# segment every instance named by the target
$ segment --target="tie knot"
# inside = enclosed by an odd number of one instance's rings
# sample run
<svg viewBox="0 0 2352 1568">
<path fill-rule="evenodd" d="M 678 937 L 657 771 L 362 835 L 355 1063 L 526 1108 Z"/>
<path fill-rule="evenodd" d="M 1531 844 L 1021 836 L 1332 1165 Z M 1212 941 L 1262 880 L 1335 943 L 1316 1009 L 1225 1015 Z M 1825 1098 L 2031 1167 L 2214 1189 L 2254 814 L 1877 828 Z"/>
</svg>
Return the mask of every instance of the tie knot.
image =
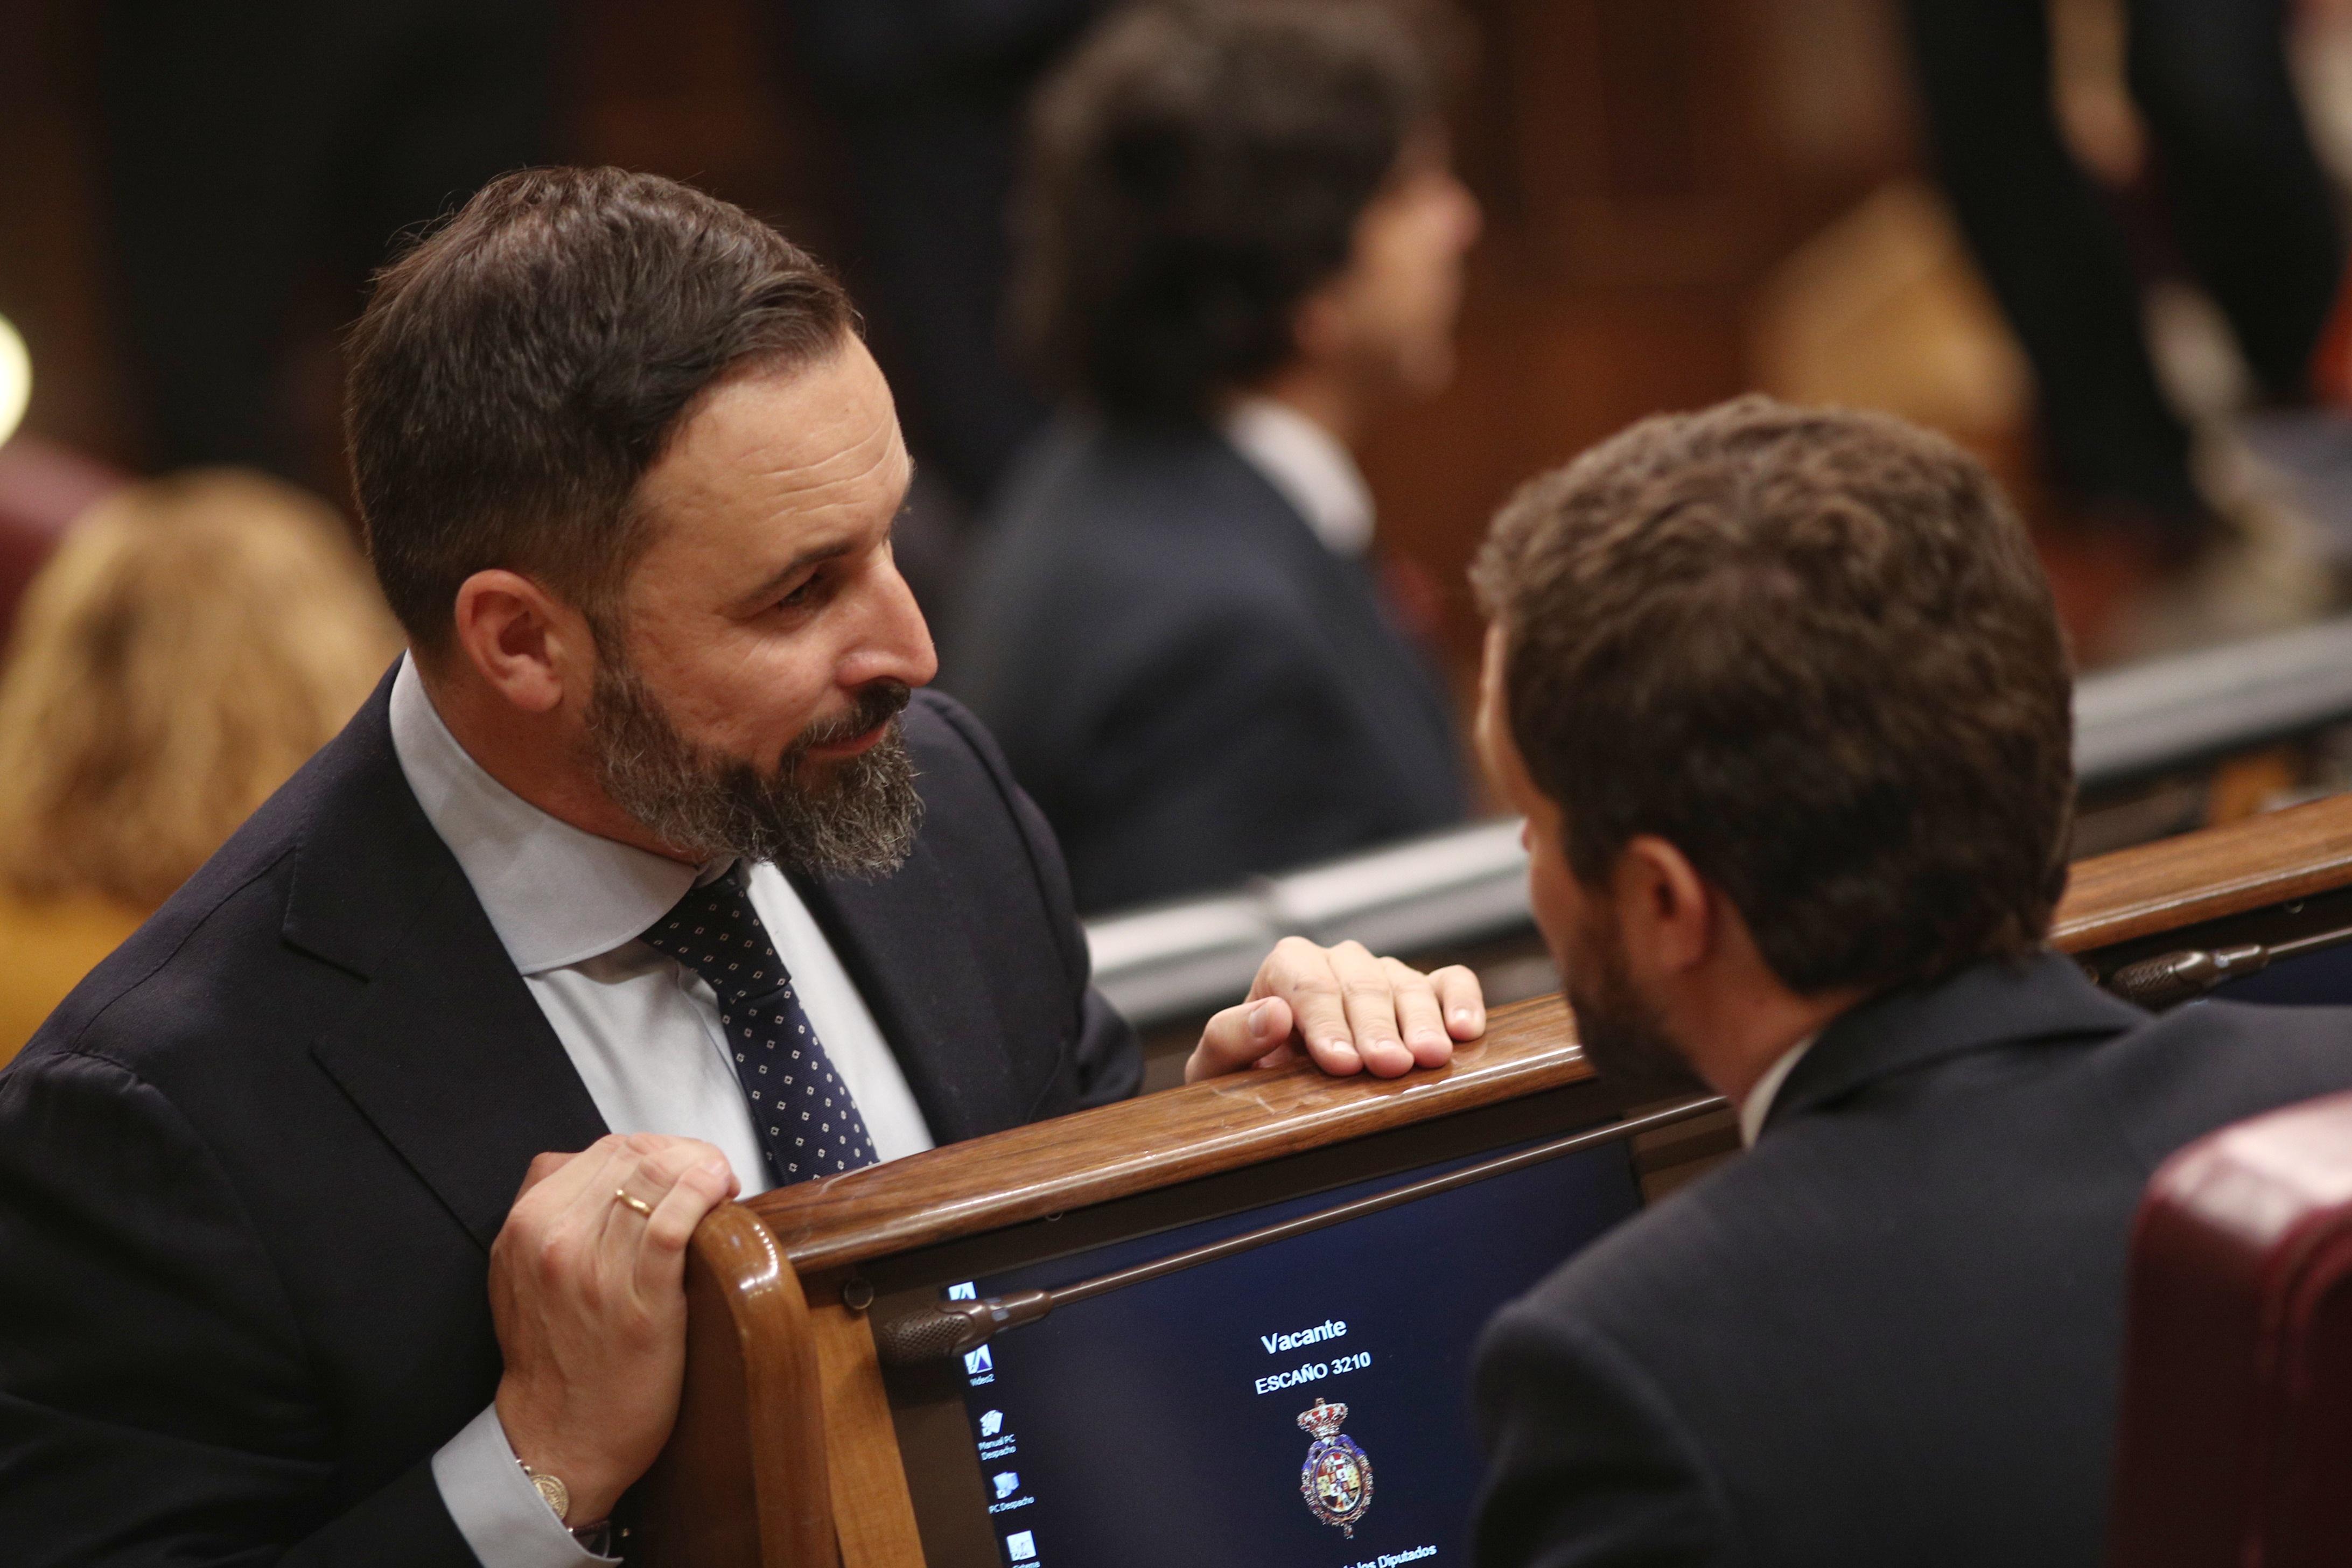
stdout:
<svg viewBox="0 0 2352 1568">
<path fill-rule="evenodd" d="M 789 978 L 768 934 L 739 879 L 731 870 L 690 891 L 664 917 L 643 933 L 645 942 L 695 971 L 722 996 L 761 995 L 783 986 Z"/>
</svg>

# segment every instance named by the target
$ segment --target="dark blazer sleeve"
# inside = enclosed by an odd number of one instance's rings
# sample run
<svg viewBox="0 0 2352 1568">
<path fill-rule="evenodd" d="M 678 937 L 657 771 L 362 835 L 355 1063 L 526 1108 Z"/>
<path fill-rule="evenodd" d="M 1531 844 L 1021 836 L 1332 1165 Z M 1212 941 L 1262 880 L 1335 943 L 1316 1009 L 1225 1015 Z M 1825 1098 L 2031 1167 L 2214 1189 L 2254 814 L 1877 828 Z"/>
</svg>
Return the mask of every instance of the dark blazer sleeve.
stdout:
<svg viewBox="0 0 2352 1568">
<path fill-rule="evenodd" d="M 1476 1511 L 1473 1550 L 1478 1568 L 1723 1567 L 1744 1560 L 1728 1541 L 1717 1488 L 1671 1409 L 1639 1367 L 1604 1335 L 1536 1300 L 1507 1307 L 1483 1336 L 1474 1369 L 1475 1400 L 1490 1461 Z"/>
<path fill-rule="evenodd" d="M 940 693 L 925 693 L 925 700 L 961 735 L 992 779 L 1017 829 L 1045 906 L 1076 1022 L 1072 1060 L 1077 1089 L 1076 1108 L 1088 1108 L 1133 1097 L 1142 1081 L 1142 1055 L 1136 1031 L 1091 984 L 1091 961 L 1082 925 L 1076 915 L 1070 879 L 1056 837 L 1040 812 L 1014 779 L 1009 765 L 985 727 L 960 704 Z"/>
<path fill-rule="evenodd" d="M 331 1412 L 310 1370 L 289 1302 L 226 1172 L 165 1096 L 123 1067 L 96 1056 L 53 1050 L 20 1061 L 0 1077 L 0 1538 L 12 1565 L 105 1568 L 133 1564 L 470 1567 L 476 1561 L 447 1513 L 425 1461 L 368 1498 L 336 1500 Z"/>
</svg>

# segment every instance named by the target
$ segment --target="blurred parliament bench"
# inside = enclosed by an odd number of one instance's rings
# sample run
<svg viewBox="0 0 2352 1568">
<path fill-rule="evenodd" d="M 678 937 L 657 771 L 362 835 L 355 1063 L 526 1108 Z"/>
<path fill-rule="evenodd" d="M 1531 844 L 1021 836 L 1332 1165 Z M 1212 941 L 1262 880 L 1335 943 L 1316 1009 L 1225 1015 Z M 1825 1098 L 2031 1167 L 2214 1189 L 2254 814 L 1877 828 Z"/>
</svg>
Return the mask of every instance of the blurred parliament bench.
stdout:
<svg viewBox="0 0 2352 1568">
<path fill-rule="evenodd" d="M 658 1568 L 997 1567 L 1457 1560 L 1480 1461 L 1462 1398 L 1470 1344 L 1486 1316 L 1576 1247 L 1736 1148 L 1727 1109 L 1706 1093 L 1643 1104 L 1591 1072 L 1557 997 L 1499 1008 L 1487 1038 L 1444 1069 L 1395 1080 L 1329 1080 L 1303 1067 L 1238 1075 L 973 1141 L 722 1208 L 698 1234 L 689 1268 L 690 1333 L 687 1391 L 672 1444 L 641 1491 L 631 1553 Z M 2352 811 L 2347 795 L 2077 863 L 2053 938 L 2103 983 L 2158 1002 L 2211 994 L 2352 1002 Z M 2161 1387 L 2176 1355 L 2131 1385 Z"/>
<path fill-rule="evenodd" d="M 1146 1035 L 1148 1088 L 1172 1086 L 1207 1015 L 1242 996 L 1265 954 L 1280 937 L 1296 933 L 1327 944 L 1351 938 L 1425 966 L 1463 962 L 1478 971 L 1492 1000 L 1509 1003 L 1557 990 L 1559 980 L 1530 922 L 1517 821 L 1485 821 L 1212 895 L 1089 920 L 1087 928 L 1099 988 Z M 2352 753 L 2342 750 L 2352 711 L 2352 616 L 2231 645 L 2098 673 L 2079 681 L 2075 701 L 2078 809 L 2074 851 L 2078 858 L 2161 838 L 2300 795 L 2352 787 Z"/>
</svg>

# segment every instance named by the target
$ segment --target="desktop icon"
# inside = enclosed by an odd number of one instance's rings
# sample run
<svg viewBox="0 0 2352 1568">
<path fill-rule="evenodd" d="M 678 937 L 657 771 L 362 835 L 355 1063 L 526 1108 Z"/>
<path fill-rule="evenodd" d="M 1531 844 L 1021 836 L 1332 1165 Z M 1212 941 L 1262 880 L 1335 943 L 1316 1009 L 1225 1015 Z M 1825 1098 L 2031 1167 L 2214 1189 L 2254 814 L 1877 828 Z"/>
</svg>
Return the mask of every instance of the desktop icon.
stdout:
<svg viewBox="0 0 2352 1568">
<path fill-rule="evenodd" d="M 1368 1510 L 1373 1491 L 1372 1468 L 1367 1454 L 1339 1429 L 1349 1412 L 1346 1404 L 1329 1405 L 1318 1397 L 1311 1409 L 1297 1415 L 1297 1424 L 1315 1438 L 1301 1471 L 1300 1489 L 1308 1508 L 1324 1522 L 1341 1528 L 1346 1538 L 1353 1538 L 1352 1525 Z"/>
<path fill-rule="evenodd" d="M 998 1436 L 1002 1430 L 1004 1417 L 1002 1410 L 990 1410 L 982 1415 L 979 1424 L 981 1437 L 992 1438 Z"/>
<path fill-rule="evenodd" d="M 968 1281 L 950 1285 L 947 1288 L 946 1298 L 950 1300 L 976 1300 L 976 1283 Z"/>
<path fill-rule="evenodd" d="M 992 1478 L 996 1499 L 1001 1500 L 1011 1496 L 1019 1489 L 1019 1478 L 1016 1471 L 997 1472 Z"/>
<path fill-rule="evenodd" d="M 992 1355 L 989 1346 L 983 1345 L 964 1355 L 963 1361 L 969 1375 L 975 1378 L 992 1373 Z"/>
<path fill-rule="evenodd" d="M 1004 1541 L 1008 1559 L 1016 1563 L 1034 1561 L 1036 1557 L 1036 1550 L 1034 1542 L 1033 1532 L 1024 1531 L 1008 1535 Z"/>
</svg>

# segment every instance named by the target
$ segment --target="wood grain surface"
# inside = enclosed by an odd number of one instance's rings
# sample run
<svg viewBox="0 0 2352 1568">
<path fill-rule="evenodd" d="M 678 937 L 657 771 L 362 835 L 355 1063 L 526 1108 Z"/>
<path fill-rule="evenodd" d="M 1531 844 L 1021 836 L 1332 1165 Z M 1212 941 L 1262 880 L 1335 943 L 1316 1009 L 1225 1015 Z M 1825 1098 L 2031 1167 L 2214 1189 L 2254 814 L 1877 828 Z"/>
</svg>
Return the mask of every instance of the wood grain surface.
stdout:
<svg viewBox="0 0 2352 1568">
<path fill-rule="evenodd" d="M 1306 1063 L 1190 1086 L 761 1195 L 750 1203 L 801 1271 L 832 1268 L 1186 1181 L 1590 1078 L 1564 1005 L 1554 996 L 1496 1011 L 1486 1040 L 1460 1053 L 1450 1067 L 1391 1080 L 1326 1079 Z M 2080 952 L 2352 883 L 2352 796 L 2342 796 L 2077 863 L 2057 917 L 2053 943 Z"/>
<path fill-rule="evenodd" d="M 740 1205 L 729 1204 L 711 1214 L 696 1231 L 686 1263 L 688 1322 L 686 1378 L 673 1436 L 638 1491 L 640 1531 L 632 1556 L 670 1568 L 834 1568 L 835 1528 L 827 1494 L 826 1409 L 820 1397 L 818 1363 L 804 1293 L 769 1231 Z"/>
<path fill-rule="evenodd" d="M 2345 795 L 2074 863 L 2053 927 L 2053 944 L 2067 952 L 2082 952 L 2337 889 L 2352 882 L 2352 795 Z"/>
<path fill-rule="evenodd" d="M 748 1205 L 770 1226 L 796 1268 L 806 1274 L 1193 1179 L 1590 1078 L 1563 1003 L 1554 996 L 1495 1011 L 1485 1040 L 1458 1052 L 1450 1066 L 1394 1079 L 1327 1078 L 1307 1063 L 1237 1074 L 1022 1128 L 754 1197 Z"/>
<path fill-rule="evenodd" d="M 910 1490 L 894 1433 L 891 1414 L 868 1319 L 838 1304 L 838 1289 L 817 1293 L 832 1302 L 814 1308 L 809 1321 L 814 1337 L 827 1423 L 830 1488 L 841 1568 L 906 1568 L 923 1560 Z"/>
</svg>

